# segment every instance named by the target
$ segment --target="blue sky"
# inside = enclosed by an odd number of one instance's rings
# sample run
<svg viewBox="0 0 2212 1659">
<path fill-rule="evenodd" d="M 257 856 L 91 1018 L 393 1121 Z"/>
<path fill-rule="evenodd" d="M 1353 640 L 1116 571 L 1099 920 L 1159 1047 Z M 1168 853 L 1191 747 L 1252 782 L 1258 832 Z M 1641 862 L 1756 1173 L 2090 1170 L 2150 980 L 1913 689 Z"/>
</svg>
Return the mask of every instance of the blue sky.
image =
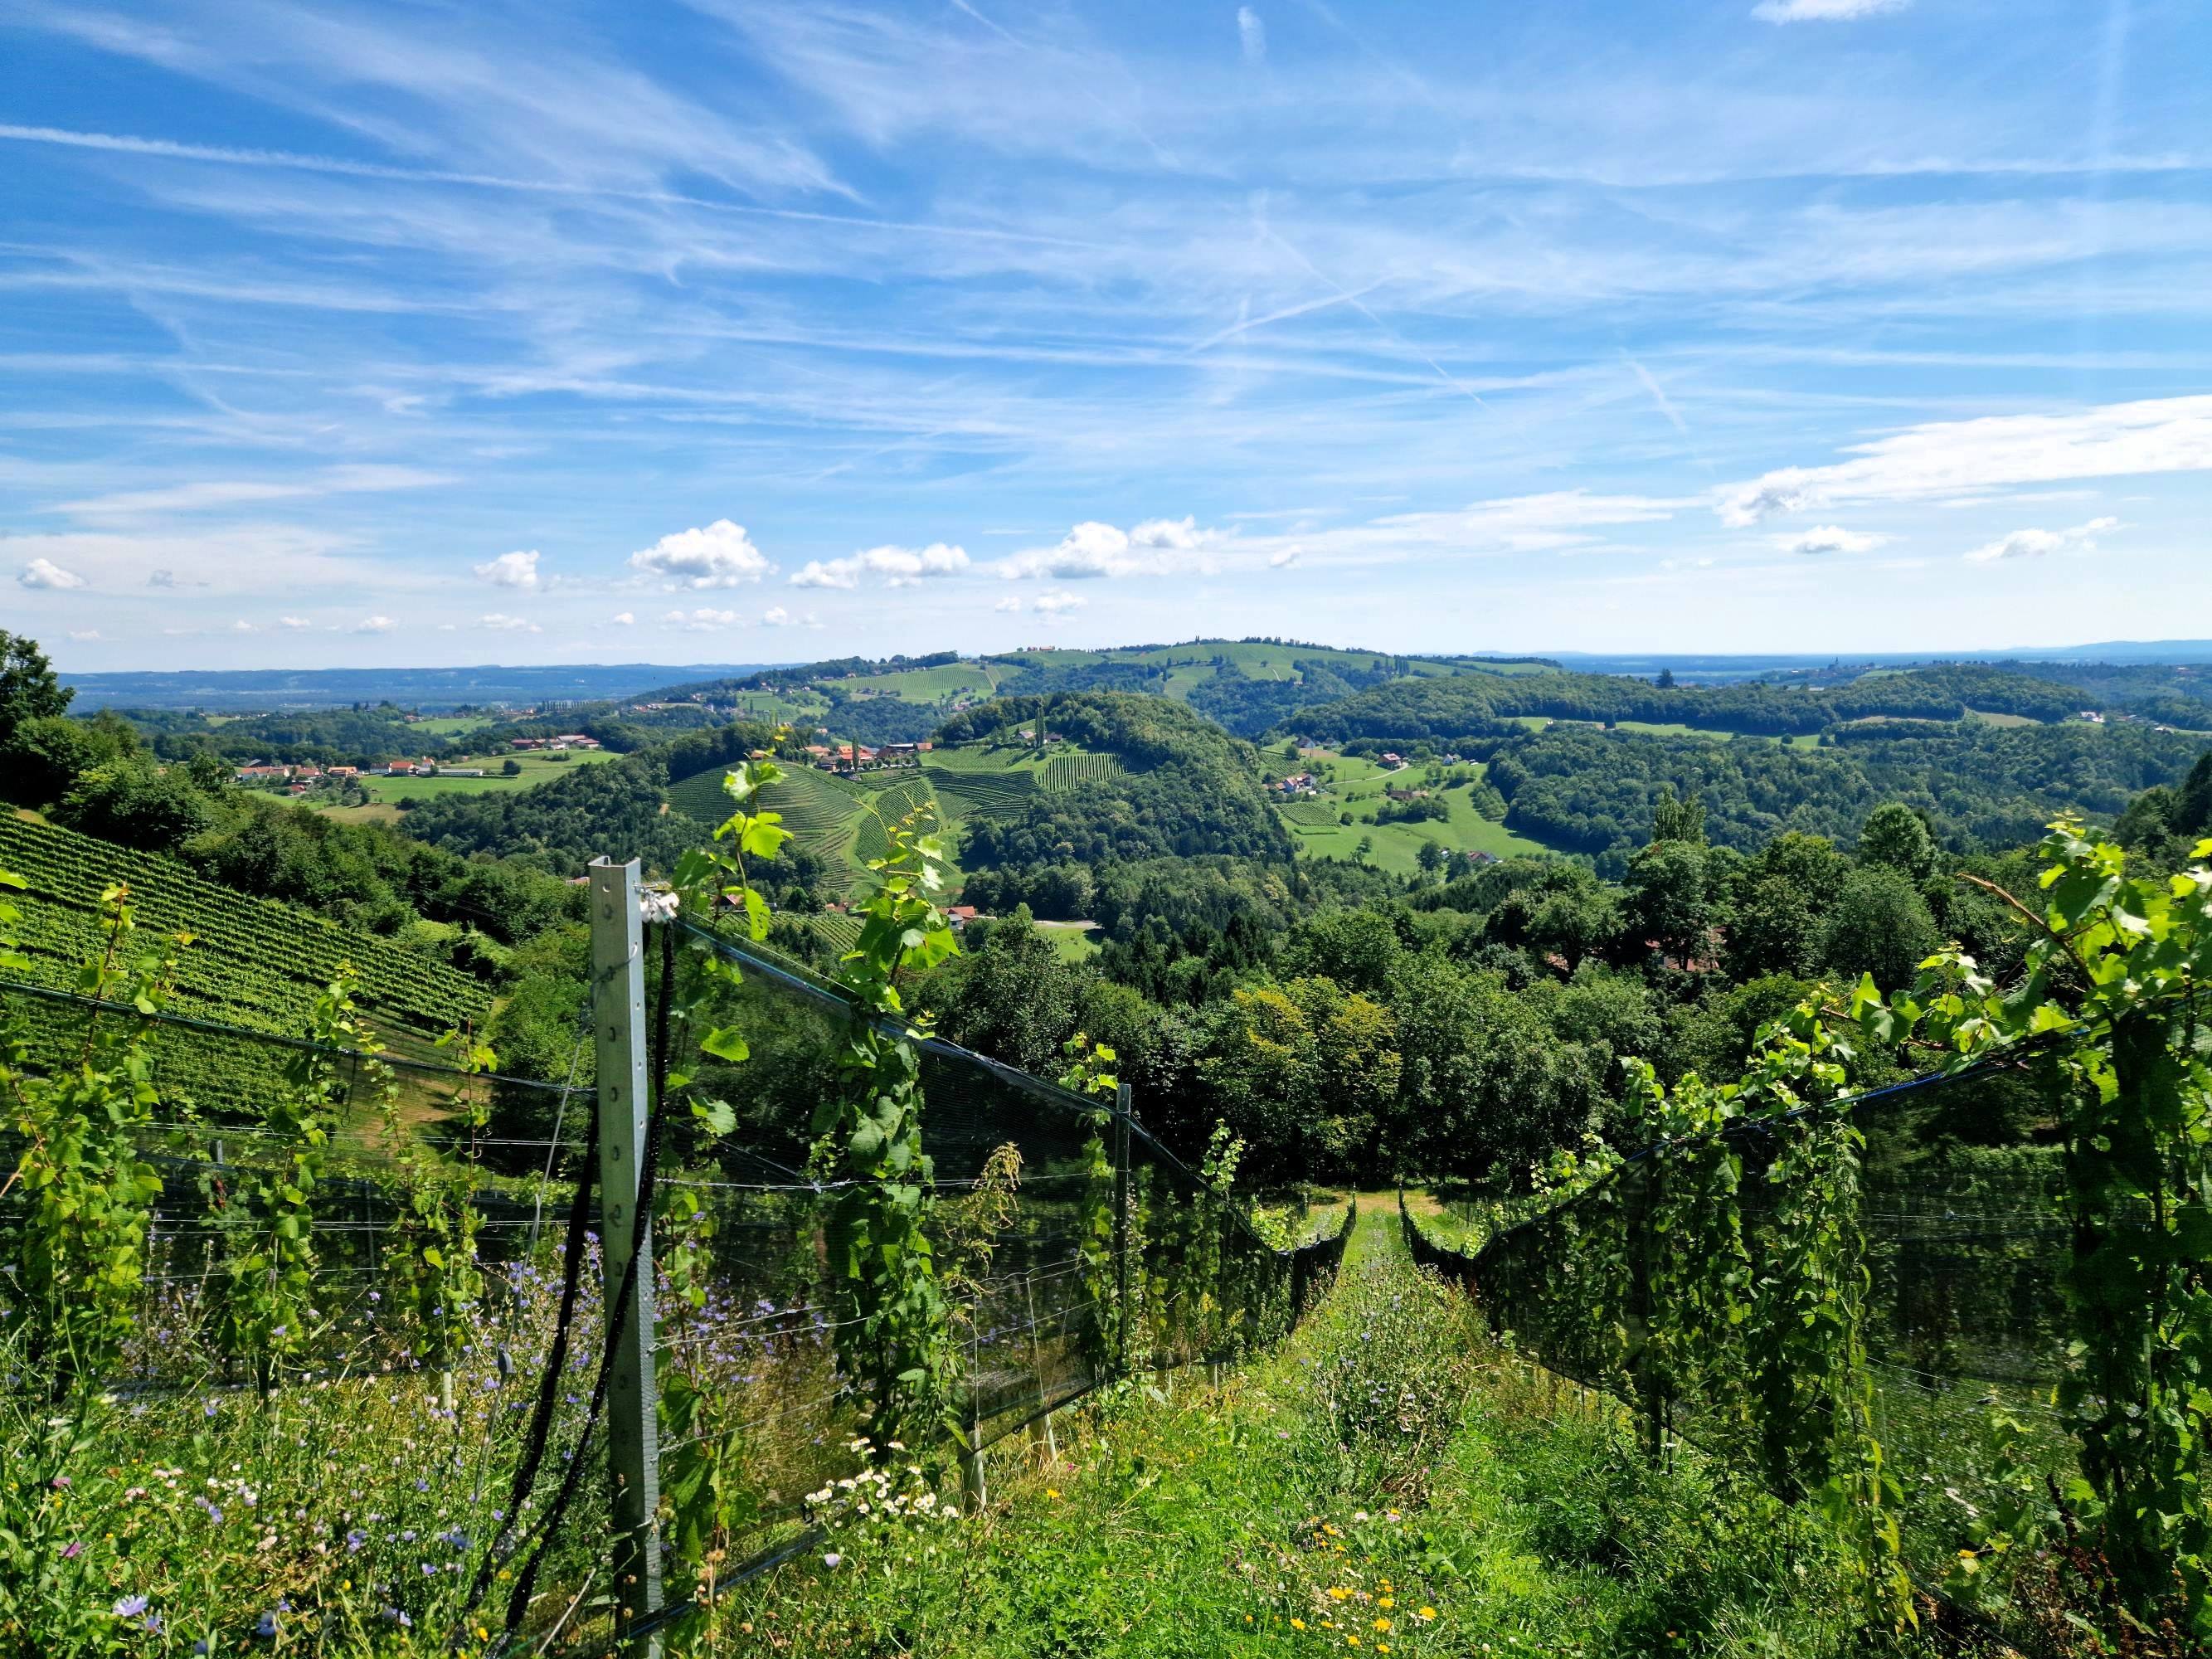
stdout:
<svg viewBox="0 0 2212 1659">
<path fill-rule="evenodd" d="M 927 3 L 362 4 L 286 0 L 16 0 L 0 18 L 0 625 L 39 635 L 68 668 L 572 660 L 739 660 L 1269 634 L 1404 650 L 1919 650 L 2212 633 L 2212 8 L 2184 0 L 1673 0 L 1655 3 Z"/>
</svg>

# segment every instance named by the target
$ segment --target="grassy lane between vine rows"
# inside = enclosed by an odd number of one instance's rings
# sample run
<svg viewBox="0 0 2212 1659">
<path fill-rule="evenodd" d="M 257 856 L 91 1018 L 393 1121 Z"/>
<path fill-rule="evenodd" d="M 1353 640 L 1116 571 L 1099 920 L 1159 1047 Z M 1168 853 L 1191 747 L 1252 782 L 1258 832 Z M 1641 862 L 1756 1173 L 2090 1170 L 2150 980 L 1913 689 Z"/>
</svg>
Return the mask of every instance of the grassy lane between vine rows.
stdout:
<svg viewBox="0 0 2212 1659">
<path fill-rule="evenodd" d="M 1409 1265 L 1390 1210 L 1368 1200 L 1338 1286 L 1288 1343 L 1219 1387 L 1129 1385 L 1070 1418 L 1054 1460 L 994 1449 L 991 1510 L 958 1522 L 848 1515 L 819 1552 L 732 1595 L 689 1632 L 692 1652 L 793 1655 L 1215 1656 L 1330 1650 L 1395 1655 L 1840 1655 L 1895 1650 L 1889 1637 L 1856 1630 L 1840 1567 L 1812 1515 L 1721 1491 L 1686 1457 L 1668 1473 L 1642 1461 L 1624 1425 L 1486 1341 L 1465 1300 Z"/>
</svg>

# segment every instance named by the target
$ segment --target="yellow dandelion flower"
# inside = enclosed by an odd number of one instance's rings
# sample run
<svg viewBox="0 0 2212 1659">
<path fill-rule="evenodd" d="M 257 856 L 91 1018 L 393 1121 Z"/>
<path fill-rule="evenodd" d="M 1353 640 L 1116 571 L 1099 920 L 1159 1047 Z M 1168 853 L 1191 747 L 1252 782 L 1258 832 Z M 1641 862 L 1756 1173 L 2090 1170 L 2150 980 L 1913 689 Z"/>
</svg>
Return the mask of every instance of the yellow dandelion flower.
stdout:
<svg viewBox="0 0 2212 1659">
<path fill-rule="evenodd" d="M 1290 1621 L 1291 1628 L 1296 1631 L 1304 1632 L 1307 1627 L 1304 1621 L 1301 1618 L 1293 1617 Z"/>
<path fill-rule="evenodd" d="M 1378 1598 L 1376 1604 L 1379 1607 L 1388 1610 L 1395 1606 L 1394 1597 L 1386 1593 Z M 1387 1593 L 1389 1587 L 1386 1584 L 1383 1588 Z"/>
<path fill-rule="evenodd" d="M 1436 1611 L 1432 1607 L 1425 1605 L 1418 1610 L 1418 1616 L 1424 1620 L 1433 1620 L 1437 1615 Z"/>
<path fill-rule="evenodd" d="M 1387 1618 L 1378 1617 L 1372 1621 L 1372 1628 L 1378 1632 L 1388 1633 L 1393 1629 L 1392 1621 Z"/>
<path fill-rule="evenodd" d="M 1346 1638 L 1346 1645 L 1356 1648 L 1360 1645 L 1359 1638 L 1355 1634 L 1347 1634 Z"/>
<path fill-rule="evenodd" d="M 1350 1590 L 1341 1586 L 1330 1586 L 1327 1593 L 1331 1598 L 1340 1601 L 1348 1599 L 1351 1594 Z"/>
<path fill-rule="evenodd" d="M 1045 1497 L 1048 1499 L 1058 1499 L 1061 1495 L 1058 1489 L 1049 1486 L 1045 1489 Z"/>
</svg>

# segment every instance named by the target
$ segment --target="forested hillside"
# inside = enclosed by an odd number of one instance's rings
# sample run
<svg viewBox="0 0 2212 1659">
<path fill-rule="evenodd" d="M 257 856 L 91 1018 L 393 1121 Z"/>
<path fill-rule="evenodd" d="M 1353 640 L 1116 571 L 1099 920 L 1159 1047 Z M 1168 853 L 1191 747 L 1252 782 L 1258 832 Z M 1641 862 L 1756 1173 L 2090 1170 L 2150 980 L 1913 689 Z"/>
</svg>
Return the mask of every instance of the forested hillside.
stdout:
<svg viewBox="0 0 2212 1659">
<path fill-rule="evenodd" d="M 1026 899 L 1046 904 L 1053 915 L 1088 915 L 1081 891 L 1069 891 L 1071 867 L 1087 872 L 1075 889 L 1091 888 L 1127 866 L 1157 859 L 1218 856 L 1269 863 L 1289 862 L 1289 838 L 1262 792 L 1255 752 L 1213 724 L 1171 700 L 1112 691 L 998 699 L 953 717 L 938 733 L 940 744 L 1020 747 L 1026 730 L 1035 743 L 1059 738 L 1120 763 L 1115 768 L 1066 771 L 1054 787 L 1007 799 L 1004 805 L 966 821 L 960 853 L 976 902 L 1003 908 Z"/>
<path fill-rule="evenodd" d="M 2159 733 L 2146 726 L 2057 726 L 2008 729 L 1972 723 L 1946 729 L 1886 724 L 1816 750 L 1558 726 L 1499 739 L 1491 755 L 1487 778 L 1508 802 L 1507 825 L 1563 851 L 1612 856 L 1607 869 L 1650 835 L 1655 805 L 1666 791 L 1701 803 L 1713 841 L 1747 851 L 1790 830 L 1848 841 L 1863 816 L 1881 800 L 1903 800 L 1927 814 L 1939 840 L 1952 848 L 1997 847 L 2029 842 L 2049 818 L 2067 807 L 2100 816 L 2117 815 L 2137 791 L 2175 779 L 2204 746 L 2202 738 Z"/>
<path fill-rule="evenodd" d="M 1878 717 L 1958 722 L 1972 711 L 2054 722 L 2080 709 L 2075 691 L 2002 669 L 1969 665 L 1870 674 L 1844 686 L 1816 688 L 1748 683 L 1723 687 L 1673 686 L 1625 677 L 1564 673 L 1393 680 L 1328 705 L 1303 709 L 1282 721 L 1283 729 L 1330 743 L 1361 738 L 1462 743 L 1498 733 L 1500 722 L 1522 716 L 1600 722 L 1627 720 L 1771 736 L 1816 733 L 1838 723 Z"/>
</svg>

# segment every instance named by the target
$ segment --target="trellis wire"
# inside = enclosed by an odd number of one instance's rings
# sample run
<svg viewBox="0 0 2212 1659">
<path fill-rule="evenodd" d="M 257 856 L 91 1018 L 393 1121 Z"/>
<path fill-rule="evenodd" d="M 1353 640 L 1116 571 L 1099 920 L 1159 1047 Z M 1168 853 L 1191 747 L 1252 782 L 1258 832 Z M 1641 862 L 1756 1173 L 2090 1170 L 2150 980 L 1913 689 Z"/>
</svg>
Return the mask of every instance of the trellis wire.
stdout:
<svg viewBox="0 0 2212 1659">
<path fill-rule="evenodd" d="M 1866 1138 L 1857 1201 L 1868 1277 L 1863 1331 L 1877 1437 L 1905 1497 L 1899 1520 L 1908 1562 L 1923 1589 L 1932 1589 L 1969 1539 L 1966 1522 L 1991 1494 L 1996 1473 L 1978 1449 L 1991 1413 L 2000 1409 L 2028 1425 L 2037 1465 L 2068 1474 L 2076 1468 L 2075 1441 L 2051 1399 L 2069 1361 L 2062 1329 L 2071 1245 L 2047 1163 L 2058 1155 L 2053 1145 L 2017 1140 L 1978 1146 L 1928 1133 L 1949 1092 L 1984 1085 L 2048 1051 L 2049 1043 L 2022 1044 L 1978 1066 L 1929 1074 L 1790 1115 L 1847 1114 Z M 1515 1350 L 1559 1376 L 1612 1396 L 1647 1421 L 1646 1444 L 1675 1441 L 1718 1452 L 1719 1438 L 1705 1431 L 1705 1401 L 1661 1395 L 1645 1381 L 1643 1318 L 1632 1294 L 1607 1316 L 1640 1251 L 1668 1248 L 1650 1232 L 1655 1182 L 1676 1143 L 1642 1146 L 1568 1199 L 1463 1249 L 1431 1237 L 1401 1195 L 1401 1227 L 1414 1260 L 1464 1286 Z M 1735 1122 L 1721 1136 L 1743 1159 L 1739 1201 L 1755 1276 L 1763 1258 L 1772 1206 L 1766 1170 L 1777 1120 Z M 1964 1210 L 1953 1201 L 1961 1183 L 2008 1182 L 2011 1192 L 1973 1194 Z M 1935 1433 L 1937 1419 L 1972 1433 Z"/>
</svg>

